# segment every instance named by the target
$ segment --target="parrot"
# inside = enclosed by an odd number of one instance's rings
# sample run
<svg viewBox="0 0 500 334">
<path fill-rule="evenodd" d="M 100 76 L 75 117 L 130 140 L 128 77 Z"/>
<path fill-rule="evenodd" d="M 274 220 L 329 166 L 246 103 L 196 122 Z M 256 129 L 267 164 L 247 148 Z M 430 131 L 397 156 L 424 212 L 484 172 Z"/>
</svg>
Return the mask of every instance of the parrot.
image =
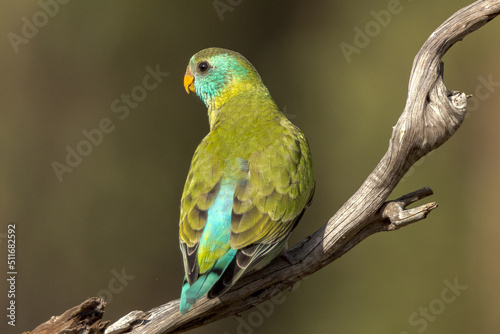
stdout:
<svg viewBox="0 0 500 334">
<path fill-rule="evenodd" d="M 179 312 L 184 315 L 205 293 L 209 299 L 216 298 L 231 288 L 242 275 L 262 268 L 284 252 L 290 234 L 303 215 L 306 207 L 310 205 L 314 193 L 315 183 L 309 144 L 301 130 L 290 122 L 277 106 L 254 66 L 242 54 L 222 48 L 208 48 L 198 52 L 190 59 L 184 78 L 184 87 L 187 93 L 194 92 L 208 108 L 209 132 L 195 150 L 182 194 L 180 209 L 179 240 L 185 274 L 182 286 Z"/>
</svg>

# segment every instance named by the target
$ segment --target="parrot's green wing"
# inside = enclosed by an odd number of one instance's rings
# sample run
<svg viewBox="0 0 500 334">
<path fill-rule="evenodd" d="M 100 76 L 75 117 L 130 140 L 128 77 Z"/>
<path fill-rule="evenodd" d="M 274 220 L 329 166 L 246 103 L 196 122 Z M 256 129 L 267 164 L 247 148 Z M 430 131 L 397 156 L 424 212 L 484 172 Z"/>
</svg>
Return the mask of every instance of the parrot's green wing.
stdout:
<svg viewBox="0 0 500 334">
<path fill-rule="evenodd" d="M 312 170 L 310 151 L 306 140 L 302 133 L 284 117 L 280 121 L 281 126 L 276 128 L 279 133 L 276 141 L 271 134 L 271 142 L 261 151 L 252 153 L 248 159 L 241 162 L 242 169 L 247 169 L 247 178 L 236 185 L 234 193 L 230 243 L 233 249 L 239 249 L 235 257 L 220 279 L 209 292 L 209 297 L 215 297 L 226 291 L 246 270 L 259 263 L 259 267 L 265 265 L 282 251 L 290 233 L 302 216 L 306 206 L 310 203 L 314 192 L 314 178 Z"/>
<path fill-rule="evenodd" d="M 222 170 L 213 155 L 206 152 L 206 141 L 203 141 L 194 154 L 181 201 L 180 230 L 180 246 L 183 254 L 184 266 L 187 280 L 191 285 L 198 278 L 199 272 L 199 266 L 197 257 L 199 242 L 205 226 L 207 222 L 207 211 L 214 203 L 220 190 L 220 181 L 222 177 Z"/>
</svg>

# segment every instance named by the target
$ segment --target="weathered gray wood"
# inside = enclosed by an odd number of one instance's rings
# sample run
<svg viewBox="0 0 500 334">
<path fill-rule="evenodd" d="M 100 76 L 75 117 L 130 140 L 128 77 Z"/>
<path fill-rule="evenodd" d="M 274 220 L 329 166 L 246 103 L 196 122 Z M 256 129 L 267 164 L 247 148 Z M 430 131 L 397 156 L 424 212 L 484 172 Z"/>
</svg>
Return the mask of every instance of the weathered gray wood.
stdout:
<svg viewBox="0 0 500 334">
<path fill-rule="evenodd" d="M 233 288 L 219 298 L 211 300 L 204 298 L 198 301 L 186 315 L 182 316 L 178 313 L 179 300 L 175 300 L 148 311 L 133 311 L 107 328 L 105 334 L 132 333 L 178 333 L 239 313 L 256 305 L 327 265 L 344 254 L 365 238 L 377 232 L 394 230 L 426 218 L 427 214 L 438 206 L 434 202 L 411 209 L 406 209 L 407 205 L 433 194 L 427 187 L 387 203 L 387 199 L 403 176 L 416 161 L 448 140 L 459 128 L 465 117 L 468 96 L 463 93 L 447 90 L 443 81 L 443 66 L 441 59 L 452 45 L 488 22 L 500 13 L 500 0 L 480 0 L 458 11 L 433 32 L 415 57 L 409 82 L 408 95 L 405 107 L 393 131 L 386 154 L 361 186 L 323 227 L 303 240 L 286 254 L 286 259 L 278 258 L 262 270 L 242 278 Z"/>
<path fill-rule="evenodd" d="M 94 334 L 103 333 L 105 328 L 109 325 L 109 321 L 101 321 L 104 311 L 105 304 L 103 300 L 99 298 L 93 297 L 74 307 L 66 311 L 59 316 L 54 316 L 44 323 L 40 325 L 30 332 L 25 332 L 22 334 L 54 334 L 58 333 L 75 334 L 85 333 L 90 334 Z"/>
</svg>

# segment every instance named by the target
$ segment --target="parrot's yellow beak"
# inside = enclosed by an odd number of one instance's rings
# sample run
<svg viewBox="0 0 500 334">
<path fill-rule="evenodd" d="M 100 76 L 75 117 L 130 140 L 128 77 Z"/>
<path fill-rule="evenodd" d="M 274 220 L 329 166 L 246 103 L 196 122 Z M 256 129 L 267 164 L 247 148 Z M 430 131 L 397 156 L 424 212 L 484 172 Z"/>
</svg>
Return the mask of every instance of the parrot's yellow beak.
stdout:
<svg viewBox="0 0 500 334">
<path fill-rule="evenodd" d="M 191 72 L 188 65 L 184 78 L 184 85 L 185 89 L 188 94 L 191 92 L 189 91 L 195 92 L 194 81 L 194 77 Z"/>
</svg>

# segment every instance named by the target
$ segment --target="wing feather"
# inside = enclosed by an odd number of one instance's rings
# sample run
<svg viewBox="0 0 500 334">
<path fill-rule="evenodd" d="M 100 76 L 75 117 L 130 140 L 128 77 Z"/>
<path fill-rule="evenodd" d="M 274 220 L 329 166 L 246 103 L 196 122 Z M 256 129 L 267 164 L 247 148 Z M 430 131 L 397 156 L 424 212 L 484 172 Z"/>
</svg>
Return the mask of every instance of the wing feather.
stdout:
<svg viewBox="0 0 500 334">
<path fill-rule="evenodd" d="M 183 256 L 184 267 L 187 279 L 190 285 L 197 280 L 199 273 L 197 252 L 199 243 L 208 218 L 207 211 L 214 203 L 220 189 L 220 183 L 222 176 L 222 171 L 216 159 L 205 151 L 206 141 L 203 141 L 194 154 L 181 201 L 181 209 L 179 230 L 180 246 Z"/>
<path fill-rule="evenodd" d="M 306 139 L 294 125 L 286 120 L 281 123 L 285 128 L 276 140 L 269 143 L 262 151 L 253 153 L 248 160 L 248 179 L 236 186 L 231 225 L 231 246 L 236 249 L 242 249 L 255 243 L 278 244 L 290 234 L 296 219 L 311 199 L 314 187 L 314 180 L 309 149 Z"/>
</svg>

